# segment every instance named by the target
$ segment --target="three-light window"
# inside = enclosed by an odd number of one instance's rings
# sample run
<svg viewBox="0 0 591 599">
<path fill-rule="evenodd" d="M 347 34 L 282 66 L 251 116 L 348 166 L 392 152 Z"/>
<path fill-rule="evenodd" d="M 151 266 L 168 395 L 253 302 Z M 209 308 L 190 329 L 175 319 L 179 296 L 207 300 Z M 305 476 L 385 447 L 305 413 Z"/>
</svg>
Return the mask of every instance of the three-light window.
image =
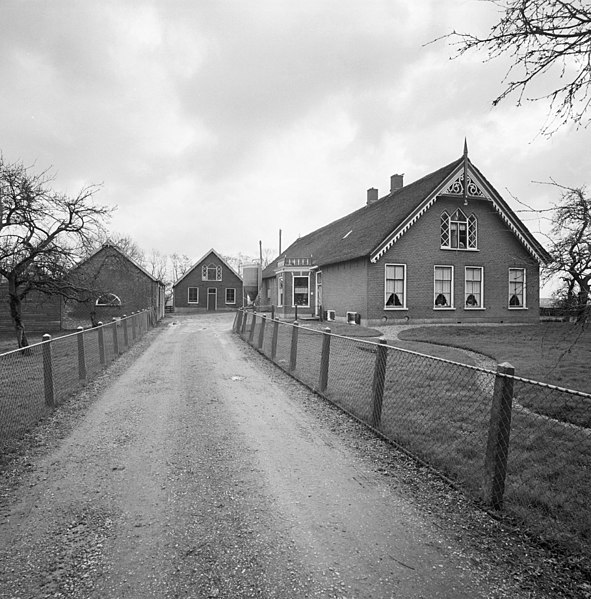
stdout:
<svg viewBox="0 0 591 599">
<path fill-rule="evenodd" d="M 461 209 L 457 209 L 451 216 L 445 210 L 441 216 L 441 249 L 477 249 L 477 217 L 472 213 L 468 218 Z"/>
<path fill-rule="evenodd" d="M 222 268 L 220 265 L 211 264 L 207 265 L 202 265 L 202 281 L 222 281 Z"/>
</svg>

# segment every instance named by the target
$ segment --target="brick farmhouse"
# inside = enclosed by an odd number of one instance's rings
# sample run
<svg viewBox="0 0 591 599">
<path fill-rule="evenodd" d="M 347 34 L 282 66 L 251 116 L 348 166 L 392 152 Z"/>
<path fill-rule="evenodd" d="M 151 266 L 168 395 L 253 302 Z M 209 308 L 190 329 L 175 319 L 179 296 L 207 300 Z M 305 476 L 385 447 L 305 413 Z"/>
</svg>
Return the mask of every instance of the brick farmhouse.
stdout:
<svg viewBox="0 0 591 599">
<path fill-rule="evenodd" d="M 279 315 L 292 317 L 298 305 L 298 315 L 320 315 L 369 325 L 432 322 L 533 322 L 539 319 L 539 266 L 551 260 L 549 255 L 469 158 L 466 146 L 462 157 L 406 186 L 401 175 L 392 175 L 390 193 L 379 199 L 377 189 L 369 189 L 365 206 L 297 240 L 264 270 L 261 303 L 275 305 Z"/>
<path fill-rule="evenodd" d="M 173 285 L 175 312 L 229 311 L 234 310 L 243 306 L 243 282 L 241 276 L 212 248 L 199 260 Z"/>
</svg>

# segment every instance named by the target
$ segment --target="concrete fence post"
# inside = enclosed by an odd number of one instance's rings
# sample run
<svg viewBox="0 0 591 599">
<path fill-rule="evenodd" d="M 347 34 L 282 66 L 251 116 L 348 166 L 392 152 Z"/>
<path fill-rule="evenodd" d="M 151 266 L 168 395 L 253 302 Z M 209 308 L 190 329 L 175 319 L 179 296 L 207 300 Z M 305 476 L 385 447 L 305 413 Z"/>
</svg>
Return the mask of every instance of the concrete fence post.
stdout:
<svg viewBox="0 0 591 599">
<path fill-rule="evenodd" d="M 243 312 L 244 311 L 240 310 L 237 313 L 236 321 L 235 326 L 235 332 L 240 333 L 241 327 L 242 326 Z"/>
<path fill-rule="evenodd" d="M 292 330 L 291 347 L 290 353 L 289 372 L 294 372 L 296 368 L 297 362 L 297 348 L 298 344 L 299 324 L 296 320 L 293 324 Z"/>
<path fill-rule="evenodd" d="M 84 330 L 82 326 L 77 327 L 78 333 L 77 339 L 78 349 L 78 362 L 79 380 L 85 381 L 87 377 L 87 372 L 85 350 L 84 334 Z"/>
<path fill-rule="evenodd" d="M 257 317 L 256 313 L 253 313 L 253 316 L 250 329 L 248 341 L 251 345 L 253 342 L 255 329 L 256 325 Z"/>
<path fill-rule="evenodd" d="M 513 393 L 514 382 L 513 377 L 516 369 L 510 364 L 506 362 L 497 365 L 497 375 L 495 380 L 486 452 L 484 471 L 483 490 L 484 500 L 495 509 L 502 509 L 505 487 L 511 426 Z"/>
<path fill-rule="evenodd" d="M 116 317 L 112 317 L 112 328 L 113 338 L 114 352 L 115 356 L 118 356 L 120 352 L 119 349 L 119 343 L 117 325 L 117 321 Z"/>
<path fill-rule="evenodd" d="M 279 327 L 279 321 L 273 318 L 273 328 L 271 344 L 271 361 L 275 361 L 277 350 L 278 335 Z"/>
<path fill-rule="evenodd" d="M 124 314 L 122 319 L 123 327 L 123 332 L 124 344 L 127 349 L 129 346 L 129 340 L 128 323 L 128 319 L 126 315 Z"/>
<path fill-rule="evenodd" d="M 381 427 L 382 409 L 383 399 L 385 384 L 386 365 L 388 352 L 385 339 L 380 339 L 379 343 L 376 347 L 376 355 L 373 378 L 372 389 L 372 412 L 371 425 L 376 428 Z"/>
<path fill-rule="evenodd" d="M 262 350 L 264 341 L 264 337 L 266 320 L 266 315 L 262 315 L 261 318 L 261 324 L 259 332 L 258 342 L 258 346 L 257 346 L 259 350 Z"/>
<path fill-rule="evenodd" d="M 131 316 L 132 330 L 132 339 L 134 342 L 137 336 L 137 329 L 136 316 L 135 312 L 132 312 Z"/>
<path fill-rule="evenodd" d="M 43 357 L 44 387 L 45 401 L 46 405 L 51 408 L 55 407 L 55 395 L 53 373 L 52 348 L 51 345 L 51 335 L 45 333 L 42 338 L 43 343 L 42 347 Z"/>
<path fill-rule="evenodd" d="M 271 305 L 271 320 L 274 320 L 275 318 L 275 305 Z"/>
<path fill-rule="evenodd" d="M 104 332 L 103 323 L 99 320 L 98 327 L 98 337 L 99 357 L 101 365 L 106 365 L 106 356 L 104 338 Z"/>
<path fill-rule="evenodd" d="M 319 382 L 319 391 L 322 393 L 326 391 L 328 383 L 329 362 L 330 356 L 331 330 L 330 328 L 326 327 L 323 333 L 320 367 Z"/>
<path fill-rule="evenodd" d="M 248 318 L 248 312 L 245 311 L 243 315 L 242 325 L 240 333 L 243 339 L 246 331 L 247 322 Z"/>
</svg>

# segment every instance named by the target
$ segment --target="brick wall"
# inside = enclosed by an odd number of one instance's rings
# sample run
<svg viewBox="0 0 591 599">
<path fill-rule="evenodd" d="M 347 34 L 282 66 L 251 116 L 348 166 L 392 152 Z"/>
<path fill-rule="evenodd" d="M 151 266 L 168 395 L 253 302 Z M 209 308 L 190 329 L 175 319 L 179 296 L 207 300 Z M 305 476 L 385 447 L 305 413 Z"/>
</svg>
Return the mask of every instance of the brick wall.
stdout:
<svg viewBox="0 0 591 599">
<path fill-rule="evenodd" d="M 360 259 L 339 264 L 322 267 L 323 298 L 323 310 L 335 310 L 336 317 L 340 320 L 346 319 L 346 312 L 359 312 L 363 318 L 367 318 L 368 304 L 366 291 L 368 284 L 368 260 Z"/>
</svg>

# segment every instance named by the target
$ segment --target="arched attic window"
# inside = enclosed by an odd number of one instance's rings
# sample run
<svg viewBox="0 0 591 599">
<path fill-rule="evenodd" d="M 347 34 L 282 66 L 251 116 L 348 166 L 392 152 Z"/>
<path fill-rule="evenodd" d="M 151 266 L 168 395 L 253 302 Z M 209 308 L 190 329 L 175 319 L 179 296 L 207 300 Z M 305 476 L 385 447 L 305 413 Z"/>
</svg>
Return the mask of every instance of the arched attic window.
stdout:
<svg viewBox="0 0 591 599">
<path fill-rule="evenodd" d="M 218 265 L 212 264 L 207 265 L 202 265 L 202 280 L 207 281 L 222 281 L 222 267 Z"/>
<path fill-rule="evenodd" d="M 441 248 L 448 249 L 477 249 L 477 217 L 472 213 L 468 218 L 461 209 L 457 209 L 451 216 L 445 210 L 441 216 Z"/>
<path fill-rule="evenodd" d="M 98 306 L 120 307 L 122 304 L 121 300 L 116 294 L 110 293 L 105 293 L 98 297 L 95 303 L 97 307 Z"/>
</svg>

